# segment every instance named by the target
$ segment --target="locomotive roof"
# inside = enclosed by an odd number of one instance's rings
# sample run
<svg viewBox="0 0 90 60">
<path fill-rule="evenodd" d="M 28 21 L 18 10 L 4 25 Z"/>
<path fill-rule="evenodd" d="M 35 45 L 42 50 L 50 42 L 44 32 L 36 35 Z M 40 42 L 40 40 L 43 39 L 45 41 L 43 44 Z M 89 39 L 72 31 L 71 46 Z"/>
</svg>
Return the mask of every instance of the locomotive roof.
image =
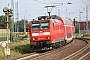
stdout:
<svg viewBox="0 0 90 60">
<path fill-rule="evenodd" d="M 53 18 L 51 19 L 56 19 L 60 18 L 60 17 L 56 15 L 52 15 L 50 16 L 40 16 L 39 15 L 38 20 L 43 20 Z"/>
<path fill-rule="evenodd" d="M 73 25 L 72 21 L 68 19 L 62 18 L 56 15 L 51 15 L 50 17 L 48 16 L 40 16 L 39 15 L 38 20 L 46 20 L 51 18 L 54 19 L 61 20 L 64 25 Z"/>
</svg>

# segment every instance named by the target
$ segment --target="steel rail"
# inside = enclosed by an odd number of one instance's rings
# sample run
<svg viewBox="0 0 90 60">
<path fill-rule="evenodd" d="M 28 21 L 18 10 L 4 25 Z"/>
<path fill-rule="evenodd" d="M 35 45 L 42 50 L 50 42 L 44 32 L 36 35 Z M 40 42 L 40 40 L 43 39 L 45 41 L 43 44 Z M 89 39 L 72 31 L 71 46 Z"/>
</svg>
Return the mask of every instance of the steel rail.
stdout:
<svg viewBox="0 0 90 60">
<path fill-rule="evenodd" d="M 37 55 L 39 55 L 35 53 L 37 52 L 34 52 L 30 54 L 26 54 L 15 58 L 9 60 L 23 60 L 30 57 L 34 56 L 36 54 Z"/>
<path fill-rule="evenodd" d="M 77 60 L 81 60 L 87 57 L 90 53 L 90 51 L 84 55 Z"/>
</svg>

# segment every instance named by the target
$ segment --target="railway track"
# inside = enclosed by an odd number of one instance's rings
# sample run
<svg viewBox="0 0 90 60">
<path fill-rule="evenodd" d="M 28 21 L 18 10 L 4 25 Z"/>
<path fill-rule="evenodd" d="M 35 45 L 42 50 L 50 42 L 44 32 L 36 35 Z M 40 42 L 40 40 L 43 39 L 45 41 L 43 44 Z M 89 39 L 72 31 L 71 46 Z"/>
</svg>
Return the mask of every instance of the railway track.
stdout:
<svg viewBox="0 0 90 60">
<path fill-rule="evenodd" d="M 15 58 L 11 58 L 10 60 L 26 60 L 26 59 L 37 55 L 40 55 L 35 53 L 37 52 L 33 52 L 33 53 L 23 55 Z"/>
<path fill-rule="evenodd" d="M 90 48 L 90 41 L 86 41 L 90 39 L 83 38 L 79 38 L 79 39 L 84 41 L 88 44 L 86 46 L 79 50 L 68 56 L 63 58 L 63 59 L 60 60 L 82 60 L 87 56 L 90 54 L 90 50 L 89 52 Z"/>
<path fill-rule="evenodd" d="M 44 53 L 38 53 L 34 52 L 30 54 L 26 54 L 22 56 L 11 59 L 9 60 L 30 60 L 37 59 L 39 56 L 39 58 L 45 56 L 43 55 L 47 55 L 59 50 L 59 48 L 55 49 L 50 51 L 48 51 Z M 74 40 L 73 42 L 70 42 L 72 43 L 67 45 L 61 48 L 63 48 L 63 49 L 67 47 L 67 48 L 75 42 Z"/>
<path fill-rule="evenodd" d="M 77 56 L 74 56 L 77 55 L 77 54 L 80 55 L 78 54 L 80 51 L 85 51 L 88 47 L 87 47 L 88 46 L 88 42 L 83 40 L 83 42 L 86 42 L 86 44 L 83 46 L 83 48 L 80 48 L 78 51 L 72 53 L 72 54 L 68 55 L 69 57 L 65 56 L 64 54 L 66 54 L 67 55 L 68 52 L 67 53 L 64 53 L 65 52 L 65 49 L 68 49 L 70 46 L 75 45 L 73 43 L 76 43 L 76 41 L 73 42 L 72 44 L 69 45 L 64 47 L 64 48 L 62 47 L 62 48 L 59 48 L 49 52 L 45 53 L 43 55 L 40 56 L 37 56 L 37 58 L 34 58 L 32 60 L 46 60 L 47 59 L 47 60 L 74 60 L 74 59 L 77 60 L 77 59 L 75 59 Z M 74 57 L 72 57 L 73 55 Z M 44 56 L 45 58 L 43 58 Z M 59 54 L 59 53 L 61 53 Z M 61 57 L 61 56 L 63 56 Z M 82 52 L 81 52 L 82 53 Z M 47 56 L 47 57 L 46 56 Z M 65 57 L 64 56 L 65 56 Z"/>
<path fill-rule="evenodd" d="M 44 53 L 36 53 L 36 52 L 19 57 L 10 60 L 82 60 L 82 59 L 85 59 L 86 56 L 88 56 L 90 54 L 90 41 L 88 39 L 76 39 L 72 42 L 70 44 L 68 44 L 60 48 L 58 48 L 50 51 L 44 52 Z M 76 45 L 78 45 L 76 49 Z M 81 40 L 83 40 L 81 41 Z M 81 43 L 81 44 L 80 43 Z M 79 44 L 80 44 L 80 45 Z M 75 49 L 74 48 L 75 48 Z M 71 50 L 70 50 L 71 49 Z"/>
<path fill-rule="evenodd" d="M 78 60 L 90 60 L 90 38 L 85 38 L 83 39 L 82 37 L 82 40 L 87 40 L 87 44 L 88 42 L 87 46 L 88 45 L 85 51 L 82 52 L 80 58 L 79 56 Z"/>
</svg>

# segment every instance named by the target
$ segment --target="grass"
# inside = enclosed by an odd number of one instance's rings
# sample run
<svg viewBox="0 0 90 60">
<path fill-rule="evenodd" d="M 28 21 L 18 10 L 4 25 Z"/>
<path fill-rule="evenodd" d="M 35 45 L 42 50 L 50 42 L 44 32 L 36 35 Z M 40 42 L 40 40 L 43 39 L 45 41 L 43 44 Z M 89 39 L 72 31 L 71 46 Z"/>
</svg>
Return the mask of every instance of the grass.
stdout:
<svg viewBox="0 0 90 60">
<path fill-rule="evenodd" d="M 5 57 L 4 50 L 0 45 L 0 60 Z"/>
</svg>

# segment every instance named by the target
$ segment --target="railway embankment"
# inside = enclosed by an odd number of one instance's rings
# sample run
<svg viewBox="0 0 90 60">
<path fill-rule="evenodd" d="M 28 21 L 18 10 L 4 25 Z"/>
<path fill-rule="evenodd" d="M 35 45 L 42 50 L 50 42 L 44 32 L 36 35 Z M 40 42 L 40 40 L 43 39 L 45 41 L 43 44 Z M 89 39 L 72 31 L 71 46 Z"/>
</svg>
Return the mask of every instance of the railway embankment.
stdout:
<svg viewBox="0 0 90 60">
<path fill-rule="evenodd" d="M 10 56 L 5 55 L 4 50 L 4 48 L 0 47 L 0 60 L 4 59 L 5 60 L 10 58 L 14 58 L 15 57 L 20 56 L 29 52 L 29 53 L 33 51 L 32 50 L 30 47 L 30 41 L 28 40 L 24 40 L 22 41 L 14 42 L 10 44 L 9 43 L 10 52 Z"/>
</svg>

